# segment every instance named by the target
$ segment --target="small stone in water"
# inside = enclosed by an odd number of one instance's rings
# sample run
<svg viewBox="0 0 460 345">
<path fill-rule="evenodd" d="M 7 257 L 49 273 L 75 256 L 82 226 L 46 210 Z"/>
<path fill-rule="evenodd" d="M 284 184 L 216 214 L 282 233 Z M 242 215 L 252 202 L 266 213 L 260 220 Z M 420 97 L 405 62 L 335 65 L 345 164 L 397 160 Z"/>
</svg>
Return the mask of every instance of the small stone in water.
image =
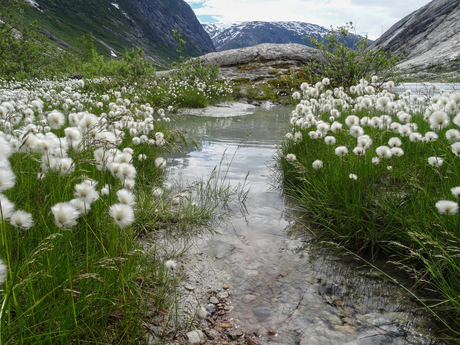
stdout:
<svg viewBox="0 0 460 345">
<path fill-rule="evenodd" d="M 229 286 L 227 285 L 223 285 L 223 289 L 229 289 Z"/>
<path fill-rule="evenodd" d="M 267 331 L 267 334 L 270 336 L 275 336 L 277 334 L 276 331 L 275 331 L 271 329 Z"/>
<path fill-rule="evenodd" d="M 216 297 L 212 296 L 209 301 L 211 303 L 215 304 L 219 303 L 219 301 Z"/>
<path fill-rule="evenodd" d="M 220 292 L 217 297 L 220 299 L 224 299 L 228 298 L 229 295 L 228 292 Z"/>
<path fill-rule="evenodd" d="M 221 328 L 232 328 L 234 327 L 230 324 L 226 323 L 220 323 L 218 326 Z"/>
</svg>

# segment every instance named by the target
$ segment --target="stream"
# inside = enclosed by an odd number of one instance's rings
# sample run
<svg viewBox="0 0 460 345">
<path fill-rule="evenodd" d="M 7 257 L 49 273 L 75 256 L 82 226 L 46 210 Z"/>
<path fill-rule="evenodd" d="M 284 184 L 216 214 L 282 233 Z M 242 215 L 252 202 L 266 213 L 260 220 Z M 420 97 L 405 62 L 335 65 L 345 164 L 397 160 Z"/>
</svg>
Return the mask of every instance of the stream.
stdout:
<svg viewBox="0 0 460 345">
<path fill-rule="evenodd" d="M 216 230 L 220 233 L 200 240 L 192 249 L 215 258 L 217 267 L 225 273 L 232 309 L 232 323 L 243 330 L 254 333 L 259 344 L 360 344 L 444 344 L 437 336 L 438 327 L 431 316 L 400 286 L 382 278 L 378 269 L 365 265 L 362 259 L 351 255 L 337 255 L 331 246 L 319 243 L 300 219 L 295 205 L 284 197 L 280 189 L 273 187 L 272 170 L 276 145 L 289 127 L 288 120 L 293 107 L 276 107 L 269 109 L 255 108 L 236 116 L 227 110 L 221 113 L 217 109 L 211 117 L 182 114 L 175 127 L 183 129 L 199 143 L 199 149 L 185 149 L 171 158 L 169 173 L 171 179 L 180 179 L 185 183 L 208 178 L 214 168 L 218 166 L 224 154 L 224 165 L 231 164 L 225 179 L 233 185 L 243 183 L 248 173 L 249 190 L 245 213 L 233 209 Z M 393 270 L 390 275 L 402 283 L 409 283 L 401 273 Z"/>
</svg>

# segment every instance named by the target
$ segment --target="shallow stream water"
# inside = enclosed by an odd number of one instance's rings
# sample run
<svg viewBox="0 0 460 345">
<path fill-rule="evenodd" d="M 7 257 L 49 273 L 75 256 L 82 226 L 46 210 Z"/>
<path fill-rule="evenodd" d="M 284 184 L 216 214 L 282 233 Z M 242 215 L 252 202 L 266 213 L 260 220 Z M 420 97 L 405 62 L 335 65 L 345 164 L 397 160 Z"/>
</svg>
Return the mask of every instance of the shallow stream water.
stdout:
<svg viewBox="0 0 460 345">
<path fill-rule="evenodd" d="M 232 309 L 233 324 L 255 334 L 258 344 L 444 344 L 436 336 L 437 324 L 403 288 L 379 277 L 381 273 L 376 269 L 365 265 L 361 259 L 351 255 L 336 255 L 330 246 L 318 243 L 298 217 L 295 206 L 284 198 L 281 191 L 272 186 L 271 170 L 277 145 L 287 129 L 291 107 L 276 107 L 269 110 L 257 108 L 252 115 L 229 116 L 228 110 L 221 118 L 218 112 L 212 117 L 182 115 L 176 127 L 185 129 L 199 143 L 200 149 L 186 149 L 180 154 L 173 156 L 170 166 L 170 177 L 180 179 L 185 183 L 208 178 L 225 153 L 224 163 L 232 160 L 226 179 L 234 185 L 243 182 L 249 172 L 248 180 L 250 189 L 246 203 L 247 210 L 244 214 L 236 209 L 225 218 L 217 230 L 222 234 L 207 237 L 196 244 L 195 250 L 216 258 L 216 264 L 226 275 Z M 404 283 L 404 278 L 393 272 L 391 276 Z"/>
</svg>

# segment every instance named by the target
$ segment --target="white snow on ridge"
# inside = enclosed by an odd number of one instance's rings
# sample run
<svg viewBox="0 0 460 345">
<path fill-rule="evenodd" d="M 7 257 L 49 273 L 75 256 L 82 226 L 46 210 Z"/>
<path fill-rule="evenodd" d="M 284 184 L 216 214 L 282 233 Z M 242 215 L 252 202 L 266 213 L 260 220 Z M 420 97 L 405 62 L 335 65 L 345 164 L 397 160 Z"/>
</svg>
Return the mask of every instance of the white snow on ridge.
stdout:
<svg viewBox="0 0 460 345">
<path fill-rule="evenodd" d="M 112 5 L 118 9 L 119 9 L 119 5 L 116 3 L 111 3 L 111 5 Z"/>
<path fill-rule="evenodd" d="M 24 1 L 40 11 L 43 12 L 43 11 L 39 4 L 34 0 L 24 0 Z"/>
</svg>

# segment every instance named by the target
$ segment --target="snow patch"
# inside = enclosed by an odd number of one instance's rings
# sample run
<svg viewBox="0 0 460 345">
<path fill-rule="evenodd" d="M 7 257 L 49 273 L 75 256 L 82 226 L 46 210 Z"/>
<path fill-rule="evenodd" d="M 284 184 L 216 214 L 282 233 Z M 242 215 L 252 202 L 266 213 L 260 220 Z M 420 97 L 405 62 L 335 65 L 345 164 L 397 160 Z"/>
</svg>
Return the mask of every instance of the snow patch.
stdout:
<svg viewBox="0 0 460 345">
<path fill-rule="evenodd" d="M 117 58 L 116 57 L 118 56 L 111 50 L 110 49 L 111 57 Z"/>
<path fill-rule="evenodd" d="M 24 1 L 40 11 L 43 12 L 43 10 L 39 4 L 34 0 L 24 0 Z"/>
<path fill-rule="evenodd" d="M 118 9 L 119 9 L 119 5 L 116 3 L 111 3 L 111 5 L 112 5 Z"/>
</svg>

